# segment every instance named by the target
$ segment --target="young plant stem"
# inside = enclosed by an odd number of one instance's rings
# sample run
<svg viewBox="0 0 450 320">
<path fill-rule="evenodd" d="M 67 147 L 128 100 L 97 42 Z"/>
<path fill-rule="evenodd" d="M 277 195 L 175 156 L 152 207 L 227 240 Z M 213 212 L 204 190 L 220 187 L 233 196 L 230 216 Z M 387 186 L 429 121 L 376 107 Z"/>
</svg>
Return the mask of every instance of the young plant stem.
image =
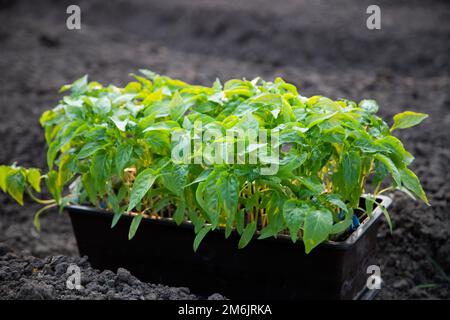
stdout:
<svg viewBox="0 0 450 320">
<path fill-rule="evenodd" d="M 56 201 L 52 199 L 50 200 L 44 200 L 40 199 L 35 196 L 34 195 L 29 187 L 26 187 L 26 190 L 31 199 L 36 202 L 42 204 L 47 204 L 45 205 L 52 204 L 56 204 Z"/>
<path fill-rule="evenodd" d="M 49 209 L 57 206 L 57 203 L 53 203 L 46 206 L 37 211 L 34 217 L 34 224 L 37 231 L 40 232 L 40 224 L 39 219 L 41 214 L 47 210 Z"/>
<path fill-rule="evenodd" d="M 374 194 L 378 195 L 393 189 L 393 187 L 388 187 L 384 189 L 383 189 L 377 193 Z"/>
</svg>

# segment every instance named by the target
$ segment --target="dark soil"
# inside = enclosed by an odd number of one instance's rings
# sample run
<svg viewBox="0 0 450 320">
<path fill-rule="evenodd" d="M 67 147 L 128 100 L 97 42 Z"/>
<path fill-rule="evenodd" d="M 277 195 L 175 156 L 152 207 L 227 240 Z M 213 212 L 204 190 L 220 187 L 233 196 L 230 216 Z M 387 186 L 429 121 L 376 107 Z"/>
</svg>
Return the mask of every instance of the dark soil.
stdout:
<svg viewBox="0 0 450 320">
<path fill-rule="evenodd" d="M 0 163 L 17 163 L 45 168 L 45 146 L 43 134 L 38 122 L 40 114 L 57 104 L 59 87 L 85 74 L 104 83 L 124 84 L 128 79 L 127 74 L 143 67 L 194 83 L 210 84 L 218 77 L 225 80 L 232 77 L 263 77 L 270 80 L 279 75 L 300 87 L 303 96 L 320 94 L 335 98 L 344 97 L 352 99 L 375 98 L 381 105 L 381 114 L 386 120 L 402 110 L 414 110 L 431 115 L 419 128 L 396 132 L 416 158 L 412 166 L 422 181 L 432 206 L 428 207 L 397 192 L 391 212 L 395 230 L 391 235 L 385 225 L 381 229 L 375 258 L 381 269 L 384 286 L 377 297 L 387 299 L 450 298 L 450 288 L 444 274 L 450 275 L 450 148 L 450 100 L 449 96 L 450 4 L 445 1 L 378 1 L 382 14 L 382 30 L 370 31 L 365 27 L 366 9 L 371 2 L 356 0 L 330 1 L 237 1 L 175 0 L 169 1 L 115 0 L 111 1 L 78 1 L 82 14 L 82 30 L 68 31 L 65 24 L 67 6 L 74 1 L 0 1 Z M 55 211 L 42 218 L 42 233 L 34 231 L 32 221 L 37 206 L 28 204 L 21 208 L 0 193 L 0 246 L 12 248 L 18 255 L 1 253 L 0 262 L 0 297 L 11 298 L 194 298 L 187 290 L 165 288 L 132 280 L 125 285 L 118 279 L 125 271 L 100 273 L 89 268 L 84 260 L 77 257 L 77 249 L 68 217 Z M 85 284 L 82 292 L 65 291 L 62 287 L 66 278 L 56 266 L 73 262 L 82 265 L 91 282 Z M 116 283 L 110 288 L 100 281 L 106 277 Z M 34 273 L 30 267 L 40 265 Z"/>
<path fill-rule="evenodd" d="M 25 299 L 30 300 L 53 299 L 68 299 L 72 300 L 85 299 L 104 299 L 165 300 L 196 300 L 200 298 L 192 294 L 188 288 L 173 288 L 162 285 L 158 285 L 143 283 L 133 276 L 125 269 L 119 268 L 116 273 L 108 270 L 101 271 L 94 269 L 89 265 L 87 257 L 70 257 L 62 255 L 48 256 L 43 259 L 31 256 L 17 255 L 5 247 L 0 247 L 0 280 L 2 284 L 0 288 L 0 299 Z M 75 288 L 75 282 L 71 276 L 73 272 L 67 272 L 71 265 L 80 267 L 80 288 Z M 218 294 L 214 294 L 206 299 L 220 300 L 225 298 Z M 68 289 L 67 281 L 72 284 Z"/>
</svg>

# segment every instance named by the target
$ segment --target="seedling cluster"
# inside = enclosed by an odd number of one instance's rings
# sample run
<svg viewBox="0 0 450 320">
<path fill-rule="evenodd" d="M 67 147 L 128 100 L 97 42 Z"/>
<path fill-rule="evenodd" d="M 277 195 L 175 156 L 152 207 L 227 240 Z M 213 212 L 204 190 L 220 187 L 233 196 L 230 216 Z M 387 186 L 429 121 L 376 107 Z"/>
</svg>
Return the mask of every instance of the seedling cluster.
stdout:
<svg viewBox="0 0 450 320">
<path fill-rule="evenodd" d="M 0 165 L 0 187 L 22 205 L 25 192 L 34 200 L 45 205 L 36 215 L 35 224 L 39 229 L 39 216 L 46 209 L 56 206 L 62 208 L 69 204 L 87 204 L 113 212 L 112 228 L 124 214 L 133 215 L 128 238 L 133 237 L 142 219 L 173 219 L 176 223 L 191 222 L 195 227 L 194 251 L 210 230 L 223 228 L 226 238 L 234 231 L 240 235 L 239 249 L 245 247 L 255 235 L 260 239 L 288 234 L 294 242 L 302 238 L 307 253 L 324 241 L 338 238 L 357 226 L 358 220 L 369 217 L 377 206 L 376 196 L 389 190 L 398 189 L 429 203 L 416 175 L 408 167 L 414 158 L 391 132 L 419 124 L 427 115 L 408 111 L 395 115 L 392 127 L 376 115 L 379 105 L 373 100 L 363 100 L 358 103 L 344 99 L 334 100 L 320 96 L 302 97 L 295 86 L 277 78 L 273 83 L 257 78 L 251 81 L 232 79 L 223 84 L 218 80 L 210 87 L 192 85 L 141 69 L 142 75 L 132 75 L 136 79 L 122 88 L 88 81 L 87 76 L 61 88 L 61 92 L 69 92 L 56 107 L 45 112 L 40 119 L 48 146 L 47 161 L 49 171 L 43 175 L 39 169 Z M 181 163 L 173 159 L 174 133 L 192 131 L 198 124 L 224 133 L 228 130 L 265 130 L 277 134 L 278 159 L 268 156 L 253 163 Z M 243 157 L 250 157 L 252 152 L 269 145 L 234 138 L 204 141 L 193 151 L 194 155 L 211 146 L 245 144 Z M 38 192 L 44 179 L 52 200 L 39 200 L 33 192 Z M 273 161 L 279 161 L 278 171 L 271 175 L 261 175 L 261 170 Z M 192 134 L 193 141 L 199 138 Z"/>
</svg>

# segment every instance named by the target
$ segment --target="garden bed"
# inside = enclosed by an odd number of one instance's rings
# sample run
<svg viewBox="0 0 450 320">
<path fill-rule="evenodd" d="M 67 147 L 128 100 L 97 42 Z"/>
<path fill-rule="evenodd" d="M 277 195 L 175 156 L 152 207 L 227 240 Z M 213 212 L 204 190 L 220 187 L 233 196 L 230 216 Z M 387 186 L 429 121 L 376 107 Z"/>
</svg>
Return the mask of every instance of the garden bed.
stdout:
<svg viewBox="0 0 450 320">
<path fill-rule="evenodd" d="M 165 37 L 174 25 L 164 19 L 158 20 L 159 26 L 151 36 L 156 42 L 147 42 L 149 34 L 137 35 L 110 28 L 111 12 L 120 12 L 121 21 L 134 31 L 133 25 L 145 24 L 150 20 L 144 14 L 137 20 L 133 12 L 119 10 L 118 3 L 109 7 L 110 12 L 96 21 L 91 21 L 93 27 L 86 33 L 69 33 L 60 26 L 62 8 L 54 7 L 49 3 L 39 4 L 39 11 L 32 4 L 18 3 L 0 11 L 3 23 L 0 35 L 3 52 L 0 66 L 2 71 L 0 100 L 2 107 L 0 130 L 2 137 L 1 164 L 15 161 L 44 168 L 44 143 L 36 116 L 55 102 L 55 89 L 62 83 L 71 81 L 78 75 L 88 71 L 108 82 L 128 80 L 122 75 L 141 66 L 153 66 L 162 72 L 197 82 L 211 83 L 219 73 L 225 78 L 236 76 L 263 74 L 268 78 L 281 71 L 292 82 L 301 84 L 306 93 L 313 94 L 320 90 L 335 98 L 348 94 L 348 88 L 354 89 L 353 95 L 377 97 L 381 103 L 389 105 L 389 110 L 382 110 L 386 116 L 400 111 L 406 104 L 431 115 L 428 126 L 405 134 L 409 137 L 408 148 L 418 156 L 414 168 L 423 181 L 433 207 L 428 208 L 410 201 L 408 197 L 397 194 L 392 210 L 394 231 L 392 236 L 385 225 L 381 228 L 376 256 L 385 282 L 380 298 L 447 298 L 450 292 L 432 259 L 448 273 L 450 269 L 448 238 L 450 222 L 447 213 L 450 197 L 448 165 L 450 158 L 449 150 L 448 97 L 446 86 L 448 82 L 448 52 L 445 41 L 449 33 L 446 15 L 448 5 L 440 1 L 432 1 L 424 11 L 422 2 L 411 2 L 407 14 L 398 4 L 383 4 L 387 10 L 383 12 L 395 22 L 395 28 L 365 35 L 363 41 L 357 36 L 361 30 L 357 23 L 345 23 L 343 34 L 348 38 L 344 47 L 342 39 L 330 31 L 325 41 L 316 34 L 332 28 L 314 23 L 314 12 L 322 13 L 320 6 L 303 6 L 304 19 L 281 19 L 280 25 L 269 24 L 265 33 L 285 28 L 298 30 L 290 39 L 287 33 L 279 39 L 280 43 L 297 43 L 299 36 L 305 45 L 300 54 L 281 45 L 265 50 L 267 42 L 256 28 L 273 5 L 259 6 L 260 16 L 250 17 L 240 8 L 224 10 L 219 5 L 216 18 L 209 23 L 225 25 L 224 33 L 210 37 L 200 34 Z M 56 210 L 43 218 L 41 235 L 30 231 L 36 206 L 28 206 L 20 209 L 0 193 L 0 241 L 9 245 L 17 251 L 42 257 L 58 254 L 74 256 L 77 252 L 68 217 L 56 215 Z M 151 15 L 170 16 L 170 12 L 182 13 L 179 28 L 189 33 L 204 28 L 188 28 L 193 19 L 187 10 L 177 10 L 162 5 L 149 8 Z M 349 6 L 335 7 L 336 14 L 328 20 L 332 25 L 344 15 L 357 22 L 363 10 L 349 1 Z M 293 17 L 287 4 L 276 9 L 281 17 Z M 238 43 L 240 33 L 246 33 L 254 41 L 245 46 Z M 332 43 L 333 51 L 323 52 L 317 50 L 322 41 Z M 213 40 L 214 50 L 223 52 L 221 58 L 208 54 Z M 347 53 L 360 54 L 356 64 Z M 134 1 L 132 5 L 140 8 L 147 5 Z M 195 3 L 192 11 L 205 10 Z M 296 62 L 287 69 L 279 64 Z M 89 11 L 88 2 L 81 2 L 82 7 Z M 234 19 L 236 28 L 226 24 Z M 426 288 L 417 286 L 424 284 L 437 285 Z M 39 13 L 42 8 L 46 13 L 44 19 Z M 381 52 L 373 48 L 391 48 Z M 112 52 L 123 52 L 120 58 Z M 104 66 L 112 66 L 106 74 Z"/>
</svg>

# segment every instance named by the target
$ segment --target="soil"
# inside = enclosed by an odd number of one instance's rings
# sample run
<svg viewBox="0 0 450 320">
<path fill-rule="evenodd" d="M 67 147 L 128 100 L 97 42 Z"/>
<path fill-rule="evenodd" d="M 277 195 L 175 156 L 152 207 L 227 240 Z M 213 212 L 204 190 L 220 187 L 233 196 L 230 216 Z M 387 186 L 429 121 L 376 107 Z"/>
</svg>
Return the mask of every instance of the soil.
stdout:
<svg viewBox="0 0 450 320">
<path fill-rule="evenodd" d="M 173 288 L 162 285 L 143 283 L 133 276 L 125 269 L 119 268 L 116 273 L 109 270 L 101 271 L 92 268 L 88 262 L 88 257 L 70 257 L 61 255 L 39 258 L 31 256 L 16 254 L 6 247 L 0 247 L 0 280 L 3 284 L 0 288 L 0 298 L 5 299 L 25 299 L 30 300 L 53 299 L 68 299 L 72 300 L 85 299 L 106 299 L 113 300 L 120 299 L 143 300 L 191 300 L 204 299 L 221 300 L 225 298 L 217 293 L 207 297 L 198 297 L 190 293 L 189 288 Z M 80 268 L 80 281 L 78 284 L 74 279 L 75 271 L 70 271 L 69 266 Z M 67 281 L 71 284 L 68 288 Z"/>
<path fill-rule="evenodd" d="M 249 1 L 225 0 L 212 1 L 198 0 L 147 1 L 142 0 L 78 1 L 81 11 L 81 30 L 67 30 L 66 25 L 66 8 L 74 1 L 0 1 L 0 163 L 12 163 L 16 161 L 22 165 L 45 168 L 46 149 L 43 133 L 38 121 L 41 113 L 57 104 L 59 87 L 85 74 L 103 83 L 125 84 L 129 79 L 128 74 L 146 68 L 194 83 L 210 84 L 218 77 L 224 80 L 234 77 L 252 78 L 258 75 L 270 80 L 278 75 L 297 85 L 304 96 L 319 94 L 335 98 L 345 97 L 356 100 L 371 98 L 378 100 L 381 106 L 380 114 L 390 122 L 393 114 L 407 109 L 430 114 L 430 118 L 417 128 L 396 132 L 416 159 L 412 167 L 421 180 L 430 200 L 431 207 L 412 201 L 403 194 L 395 193 L 391 214 L 395 230 L 390 234 L 386 225 L 381 228 L 375 255 L 384 283 L 378 299 L 450 299 L 450 284 L 445 274 L 450 275 L 450 167 L 450 100 L 449 95 L 450 3 L 443 1 L 378 1 L 382 14 L 381 30 L 367 30 L 366 25 L 368 1 L 344 0 L 338 2 L 310 0 L 274 2 L 266 0 Z M 50 212 L 41 219 L 42 231 L 38 234 L 33 228 L 33 213 L 39 207 L 28 203 L 22 208 L 0 193 L 0 297 L 8 299 L 23 298 L 67 299 L 78 298 L 150 298 L 197 298 L 186 289 L 177 289 L 143 283 L 135 279 L 122 269 L 104 272 L 91 269 L 83 258 L 79 258 L 68 215 Z M 90 280 L 80 293 L 64 290 L 65 277 L 61 274 L 63 267 L 71 263 L 82 265 Z M 112 288 L 101 282 L 106 278 L 114 280 Z M 129 281 L 120 281 L 123 274 Z"/>
</svg>

